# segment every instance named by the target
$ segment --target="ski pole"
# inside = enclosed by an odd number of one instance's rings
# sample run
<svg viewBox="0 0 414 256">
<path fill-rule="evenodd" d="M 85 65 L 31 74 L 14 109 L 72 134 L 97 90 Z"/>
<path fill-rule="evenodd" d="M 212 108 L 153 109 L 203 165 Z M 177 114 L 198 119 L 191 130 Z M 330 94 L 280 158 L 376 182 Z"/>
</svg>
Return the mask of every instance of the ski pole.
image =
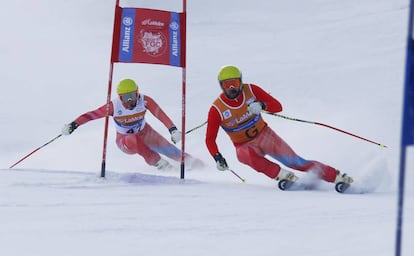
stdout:
<svg viewBox="0 0 414 256">
<path fill-rule="evenodd" d="M 236 172 L 231 169 L 226 169 L 230 171 L 244 183 L 246 182 L 246 180 L 239 176 Z"/>
<path fill-rule="evenodd" d="M 200 128 L 206 124 L 207 124 L 207 121 L 205 121 L 205 122 L 189 130 L 184 133 L 187 134 L 199 128 Z"/>
<path fill-rule="evenodd" d="M 384 148 L 387 148 L 387 146 L 362 137 L 343 130 L 337 128 L 329 125 L 317 122 L 304 120 L 299 119 L 282 115 L 275 113 L 270 112 L 263 110 L 262 112 L 267 114 L 275 116 L 289 120 L 294 121 L 302 122 L 312 124 L 323 126 L 346 134 L 360 139 L 377 145 Z"/>
<path fill-rule="evenodd" d="M 59 134 L 59 135 L 55 137 L 43 145 L 37 148 L 31 152 L 15 163 L 11 166 L 9 168 L 11 169 L 12 168 L 27 158 L 31 155 L 35 153 L 37 151 L 49 144 L 55 140 L 62 136 L 62 134 Z"/>
</svg>

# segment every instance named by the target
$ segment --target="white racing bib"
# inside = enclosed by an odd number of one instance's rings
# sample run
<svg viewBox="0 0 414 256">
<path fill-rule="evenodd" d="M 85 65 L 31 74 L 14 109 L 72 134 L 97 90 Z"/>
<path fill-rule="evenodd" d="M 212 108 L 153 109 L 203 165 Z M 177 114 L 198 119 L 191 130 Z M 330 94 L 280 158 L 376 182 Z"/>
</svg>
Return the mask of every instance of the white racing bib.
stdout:
<svg viewBox="0 0 414 256">
<path fill-rule="evenodd" d="M 144 95 L 140 94 L 138 99 L 137 104 L 134 109 L 130 110 L 125 108 L 119 98 L 112 100 L 114 108 L 113 118 L 115 125 L 117 131 L 122 134 L 133 134 L 137 133 L 144 128 L 145 124 L 145 113 L 146 111 L 144 99 Z"/>
</svg>

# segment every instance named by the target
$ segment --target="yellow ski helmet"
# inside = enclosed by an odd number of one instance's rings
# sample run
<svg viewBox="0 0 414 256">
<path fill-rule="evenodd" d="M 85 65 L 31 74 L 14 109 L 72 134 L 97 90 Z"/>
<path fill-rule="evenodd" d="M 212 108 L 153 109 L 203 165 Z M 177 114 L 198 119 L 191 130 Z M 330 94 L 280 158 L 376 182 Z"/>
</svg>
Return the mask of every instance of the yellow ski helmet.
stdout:
<svg viewBox="0 0 414 256">
<path fill-rule="evenodd" d="M 222 67 L 218 75 L 218 78 L 219 82 L 230 79 L 240 79 L 240 82 L 242 78 L 242 74 L 241 72 L 236 66 L 228 65 Z"/>
<path fill-rule="evenodd" d="M 138 91 L 138 87 L 134 80 L 130 79 L 124 79 L 120 81 L 117 87 L 117 91 L 118 95 L 129 93 L 133 92 Z"/>
</svg>

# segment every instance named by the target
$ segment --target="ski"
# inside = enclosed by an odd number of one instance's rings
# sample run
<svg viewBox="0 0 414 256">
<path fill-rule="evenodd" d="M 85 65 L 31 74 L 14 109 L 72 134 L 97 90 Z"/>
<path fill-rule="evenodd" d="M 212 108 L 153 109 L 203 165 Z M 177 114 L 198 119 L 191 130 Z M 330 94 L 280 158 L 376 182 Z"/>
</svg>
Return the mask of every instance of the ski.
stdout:
<svg viewBox="0 0 414 256">
<path fill-rule="evenodd" d="M 318 189 L 318 185 L 316 184 L 308 184 L 296 181 L 292 181 L 284 179 L 283 179 L 278 182 L 278 188 L 283 191 L 290 191 L 311 190 L 321 190 L 321 188 Z M 342 194 L 347 194 L 347 193 L 351 194 L 364 193 L 360 191 L 355 191 L 352 189 L 350 184 L 343 182 L 339 182 L 335 184 L 335 191 Z"/>
<path fill-rule="evenodd" d="M 335 189 L 338 193 L 347 194 L 365 194 L 374 192 L 375 189 L 367 187 L 361 186 L 359 186 L 355 184 L 352 185 L 347 183 L 340 182 L 335 185 Z M 341 184 L 342 183 L 344 184 Z"/>
<path fill-rule="evenodd" d="M 295 181 L 285 180 L 287 179 L 283 179 L 278 182 L 278 188 L 283 191 L 287 191 L 304 190 L 311 190 L 315 187 L 311 184 L 307 184 Z"/>
</svg>

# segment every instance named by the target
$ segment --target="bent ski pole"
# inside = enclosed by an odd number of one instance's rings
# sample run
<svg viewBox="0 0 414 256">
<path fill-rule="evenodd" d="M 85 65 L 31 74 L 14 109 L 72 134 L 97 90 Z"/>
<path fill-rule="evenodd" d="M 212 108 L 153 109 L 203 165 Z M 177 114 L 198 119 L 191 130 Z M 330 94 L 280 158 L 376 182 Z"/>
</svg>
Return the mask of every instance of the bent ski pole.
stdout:
<svg viewBox="0 0 414 256">
<path fill-rule="evenodd" d="M 226 169 L 230 171 L 244 183 L 246 182 L 246 180 L 239 176 L 236 172 L 231 169 Z"/>
<path fill-rule="evenodd" d="M 362 137 L 343 130 L 337 128 L 329 125 L 317 122 L 304 120 L 299 119 L 282 115 L 275 113 L 269 112 L 264 110 L 261 112 L 268 114 L 282 118 L 289 120 L 302 122 L 312 124 L 323 126 L 337 131 L 341 132 L 360 139 L 377 145 L 384 148 L 387 148 L 387 146 L 373 141 Z"/>
<path fill-rule="evenodd" d="M 206 124 L 207 124 L 207 121 L 205 121 L 205 122 L 189 130 L 184 133 L 187 134 L 199 128 L 200 128 Z"/>
<path fill-rule="evenodd" d="M 59 134 L 59 135 L 55 137 L 43 145 L 37 148 L 31 152 L 15 163 L 11 166 L 9 168 L 11 169 L 12 168 L 27 158 L 31 155 L 35 153 L 37 151 L 49 144 L 55 140 L 62 136 L 62 134 Z"/>
</svg>

